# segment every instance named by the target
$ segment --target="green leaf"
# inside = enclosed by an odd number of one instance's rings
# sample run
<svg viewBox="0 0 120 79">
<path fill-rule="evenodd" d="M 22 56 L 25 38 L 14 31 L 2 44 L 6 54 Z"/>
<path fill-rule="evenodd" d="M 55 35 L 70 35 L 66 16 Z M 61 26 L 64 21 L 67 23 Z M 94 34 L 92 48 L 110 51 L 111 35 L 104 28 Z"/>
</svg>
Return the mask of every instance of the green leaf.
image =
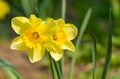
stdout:
<svg viewBox="0 0 120 79">
<path fill-rule="evenodd" d="M 26 16 L 28 17 L 32 14 L 37 14 L 38 4 L 38 0 L 21 0 L 21 3 Z"/>
<path fill-rule="evenodd" d="M 0 58 L 0 66 L 3 70 L 4 71 L 9 75 L 10 79 L 22 79 L 21 75 L 17 72 L 15 68 L 7 61 L 4 59 Z"/>
<path fill-rule="evenodd" d="M 93 79 L 96 79 L 96 40 L 94 35 L 92 35 L 93 43 L 92 53 L 93 65 L 94 65 L 93 70 Z"/>
<path fill-rule="evenodd" d="M 102 75 L 102 79 L 106 79 L 107 74 L 110 64 L 112 53 L 112 23 L 111 14 L 111 10 L 110 8 L 109 19 L 109 24 L 108 31 L 107 44 L 107 51 L 106 60 L 104 68 Z"/>
<path fill-rule="evenodd" d="M 51 5 L 50 6 L 51 1 L 49 0 L 42 0 L 40 4 L 40 1 L 38 6 L 40 6 L 38 8 L 39 12 L 38 13 L 39 17 L 43 18 L 44 19 L 45 19 L 49 16 L 46 14 L 50 13 Z"/>
<path fill-rule="evenodd" d="M 72 60 L 70 68 L 69 77 L 69 79 L 72 79 L 73 71 L 76 59 L 76 57 L 78 54 L 81 40 L 84 33 L 86 29 L 88 23 L 91 15 L 92 13 L 92 8 L 90 8 L 88 9 L 82 24 L 80 30 L 79 29 L 79 33 L 76 43 L 75 47 L 76 45 L 76 49 L 74 53 L 73 52 Z"/>
</svg>

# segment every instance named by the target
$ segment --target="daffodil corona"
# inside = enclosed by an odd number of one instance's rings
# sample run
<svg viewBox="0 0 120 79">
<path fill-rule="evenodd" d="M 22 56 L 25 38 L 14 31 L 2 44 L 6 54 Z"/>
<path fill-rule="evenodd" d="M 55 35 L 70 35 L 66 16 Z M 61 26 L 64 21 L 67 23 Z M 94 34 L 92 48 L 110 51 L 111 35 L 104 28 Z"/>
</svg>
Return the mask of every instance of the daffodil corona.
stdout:
<svg viewBox="0 0 120 79">
<path fill-rule="evenodd" d="M 57 61 L 60 60 L 63 55 L 63 50 L 66 49 L 71 50 L 69 51 L 74 51 L 75 49 L 75 48 L 71 41 L 72 40 L 76 37 L 77 33 L 77 28 L 72 24 L 65 24 L 65 23 L 62 19 L 54 20 L 50 18 L 49 18 L 44 21 L 41 20 L 43 19 L 38 18 L 34 15 L 31 15 L 30 18 L 22 17 L 16 17 L 12 19 L 11 24 L 12 22 L 12 27 L 14 30 L 19 36 L 14 39 L 11 45 L 12 50 L 13 49 L 20 50 L 27 50 L 28 52 L 29 60 L 33 63 L 39 61 L 44 55 L 46 49 L 49 52 L 53 59 Z"/>
</svg>

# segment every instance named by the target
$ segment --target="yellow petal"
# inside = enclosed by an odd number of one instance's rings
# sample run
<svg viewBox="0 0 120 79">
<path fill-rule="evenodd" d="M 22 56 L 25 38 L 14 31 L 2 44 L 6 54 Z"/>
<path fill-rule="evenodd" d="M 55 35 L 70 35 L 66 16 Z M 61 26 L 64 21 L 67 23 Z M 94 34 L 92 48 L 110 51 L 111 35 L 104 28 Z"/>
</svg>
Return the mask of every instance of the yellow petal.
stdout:
<svg viewBox="0 0 120 79">
<path fill-rule="evenodd" d="M 49 18 L 45 21 L 44 26 L 43 28 L 45 28 L 41 30 L 45 32 L 43 33 L 49 35 L 52 34 L 52 35 L 55 34 L 57 32 L 58 28 L 56 25 L 56 23 L 53 19 Z"/>
<path fill-rule="evenodd" d="M 12 26 L 12 27 L 17 34 L 21 34 L 23 32 L 27 29 L 30 28 L 28 27 L 30 26 L 25 24 L 30 22 L 29 21 L 27 18 L 23 17 L 16 17 L 14 18 L 13 18 L 11 22 Z"/>
<path fill-rule="evenodd" d="M 55 46 L 53 44 L 47 43 L 45 44 L 44 45 L 47 51 L 52 51 L 56 50 Z"/>
<path fill-rule="evenodd" d="M 63 56 L 63 52 L 62 49 L 59 49 L 55 51 L 51 51 L 50 54 L 55 61 L 59 61 L 62 57 Z"/>
<path fill-rule="evenodd" d="M 49 50 L 50 54 L 55 61 L 58 61 L 62 58 L 63 54 L 63 50 L 58 47 L 60 46 L 58 46 L 55 44 L 54 44 L 52 40 L 48 40 L 49 43 L 45 46 L 48 52 Z"/>
<path fill-rule="evenodd" d="M 23 50 L 27 49 L 20 35 L 19 37 L 17 37 L 12 41 L 11 45 L 11 49 Z"/>
<path fill-rule="evenodd" d="M 31 15 L 30 18 L 30 23 L 31 23 L 33 27 L 39 26 L 42 22 L 42 19 L 38 18 L 34 15 Z"/>
<path fill-rule="evenodd" d="M 75 48 L 72 42 L 70 41 L 66 41 L 61 47 L 62 49 L 66 49 L 71 51 L 75 51 Z"/>
<path fill-rule="evenodd" d="M 48 37 L 49 39 L 48 38 L 46 43 L 44 43 L 44 47 L 45 47 L 47 51 L 52 51 L 56 50 L 56 46 L 57 47 L 55 43 L 53 42 L 52 37 Z"/>
<path fill-rule="evenodd" d="M 63 28 L 68 37 L 69 40 L 73 40 L 77 35 L 77 31 L 78 32 L 76 27 L 72 24 L 65 24 Z"/>
<path fill-rule="evenodd" d="M 58 19 L 59 20 L 56 20 L 58 28 L 59 27 L 63 27 L 65 23 L 63 19 Z"/>
<path fill-rule="evenodd" d="M 38 47 L 28 50 L 29 60 L 33 63 L 38 61 L 41 60 L 44 55 L 45 51 L 45 50 L 42 46 L 38 46 Z"/>
</svg>

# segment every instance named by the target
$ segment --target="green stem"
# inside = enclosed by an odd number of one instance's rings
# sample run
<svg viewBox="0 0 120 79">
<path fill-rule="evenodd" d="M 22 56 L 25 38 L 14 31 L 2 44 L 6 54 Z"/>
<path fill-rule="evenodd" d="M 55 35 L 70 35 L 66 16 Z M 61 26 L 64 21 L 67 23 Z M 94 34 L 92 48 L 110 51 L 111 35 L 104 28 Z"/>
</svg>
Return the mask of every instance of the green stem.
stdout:
<svg viewBox="0 0 120 79">
<path fill-rule="evenodd" d="M 73 52 L 72 60 L 70 68 L 69 77 L 69 79 L 72 79 L 74 66 L 75 65 L 76 57 L 79 51 L 80 43 L 84 32 L 86 28 L 91 15 L 92 11 L 92 9 L 90 7 L 87 12 L 85 17 L 81 26 L 81 29 L 79 30 L 79 34 L 75 45 L 76 49 L 74 53 Z"/>
<path fill-rule="evenodd" d="M 63 79 L 63 64 L 64 60 L 63 62 L 63 56 L 60 61 L 58 63 L 60 71 L 62 78 Z"/>
<path fill-rule="evenodd" d="M 50 55 L 49 53 L 50 65 L 51 63 L 51 68 L 53 79 L 63 79 L 62 75 L 57 62 L 50 56 Z"/>
<path fill-rule="evenodd" d="M 55 69 L 56 68 L 59 79 L 63 79 L 61 72 L 58 65 L 59 65 L 54 59 L 53 61 L 55 65 Z"/>
<path fill-rule="evenodd" d="M 66 0 L 62 0 L 61 11 L 61 15 L 62 19 L 64 19 L 65 21 L 66 13 Z M 62 56 L 62 59 L 58 62 L 60 71 L 62 78 L 63 79 L 63 61 L 64 63 L 63 59 L 64 60 Z"/>
<path fill-rule="evenodd" d="M 107 52 L 105 65 L 102 75 L 102 79 L 106 79 L 107 72 L 110 65 L 110 62 L 112 54 L 112 23 L 111 19 L 112 21 L 111 16 L 111 10 L 110 8 L 109 19 L 109 24 L 108 33 L 107 46 Z"/>
<path fill-rule="evenodd" d="M 62 4 L 61 9 L 62 7 L 61 15 L 62 19 L 66 20 L 65 19 L 66 15 L 66 0 L 62 0 Z"/>
<path fill-rule="evenodd" d="M 94 35 L 92 35 L 93 42 L 92 53 L 93 67 L 94 65 L 93 70 L 93 79 L 97 78 L 95 77 L 96 69 L 96 40 Z"/>
<path fill-rule="evenodd" d="M 51 67 L 52 75 L 53 79 L 58 79 L 58 77 L 56 73 L 57 71 L 56 72 L 55 66 L 53 60 L 49 54 L 49 58 Z"/>
</svg>

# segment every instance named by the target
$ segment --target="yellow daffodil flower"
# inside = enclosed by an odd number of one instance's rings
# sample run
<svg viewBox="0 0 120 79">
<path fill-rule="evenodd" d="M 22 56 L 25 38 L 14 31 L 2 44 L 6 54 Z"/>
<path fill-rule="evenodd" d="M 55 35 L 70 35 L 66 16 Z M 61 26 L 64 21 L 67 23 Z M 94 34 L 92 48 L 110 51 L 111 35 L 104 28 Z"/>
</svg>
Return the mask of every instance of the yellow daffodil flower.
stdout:
<svg viewBox="0 0 120 79">
<path fill-rule="evenodd" d="M 0 0 L 0 19 L 4 19 L 7 13 L 9 13 L 10 9 L 8 4 L 3 0 Z"/>
<path fill-rule="evenodd" d="M 66 50 L 74 51 L 75 49 L 75 48 L 72 42 L 70 41 L 73 40 L 77 35 L 77 28 L 72 24 L 68 24 L 70 23 L 65 24 L 65 22 L 61 19 L 59 19 L 55 21 L 57 25 L 58 29 L 57 33 L 53 35 L 54 48 L 55 46 L 56 48 L 56 49 L 52 51 L 50 51 L 51 56 L 57 61 L 61 59 L 63 55 L 63 49 L 68 49 Z"/>
<path fill-rule="evenodd" d="M 33 63 L 38 61 L 44 56 L 45 50 L 45 49 L 52 50 L 54 49 L 52 49 L 53 45 L 52 47 L 52 42 L 48 40 L 52 40 L 51 36 L 52 36 L 56 33 L 57 29 L 56 31 L 57 28 L 56 23 L 53 19 L 50 19 L 50 18 L 45 21 L 42 21 L 39 17 L 38 19 L 35 15 L 31 15 L 29 19 L 25 17 L 17 17 L 13 18 L 11 24 L 12 22 L 12 27 L 17 34 L 21 36 L 16 37 L 13 41 L 11 45 L 12 50 L 13 49 L 20 50 L 27 50 L 28 52 L 29 60 Z"/>
</svg>

